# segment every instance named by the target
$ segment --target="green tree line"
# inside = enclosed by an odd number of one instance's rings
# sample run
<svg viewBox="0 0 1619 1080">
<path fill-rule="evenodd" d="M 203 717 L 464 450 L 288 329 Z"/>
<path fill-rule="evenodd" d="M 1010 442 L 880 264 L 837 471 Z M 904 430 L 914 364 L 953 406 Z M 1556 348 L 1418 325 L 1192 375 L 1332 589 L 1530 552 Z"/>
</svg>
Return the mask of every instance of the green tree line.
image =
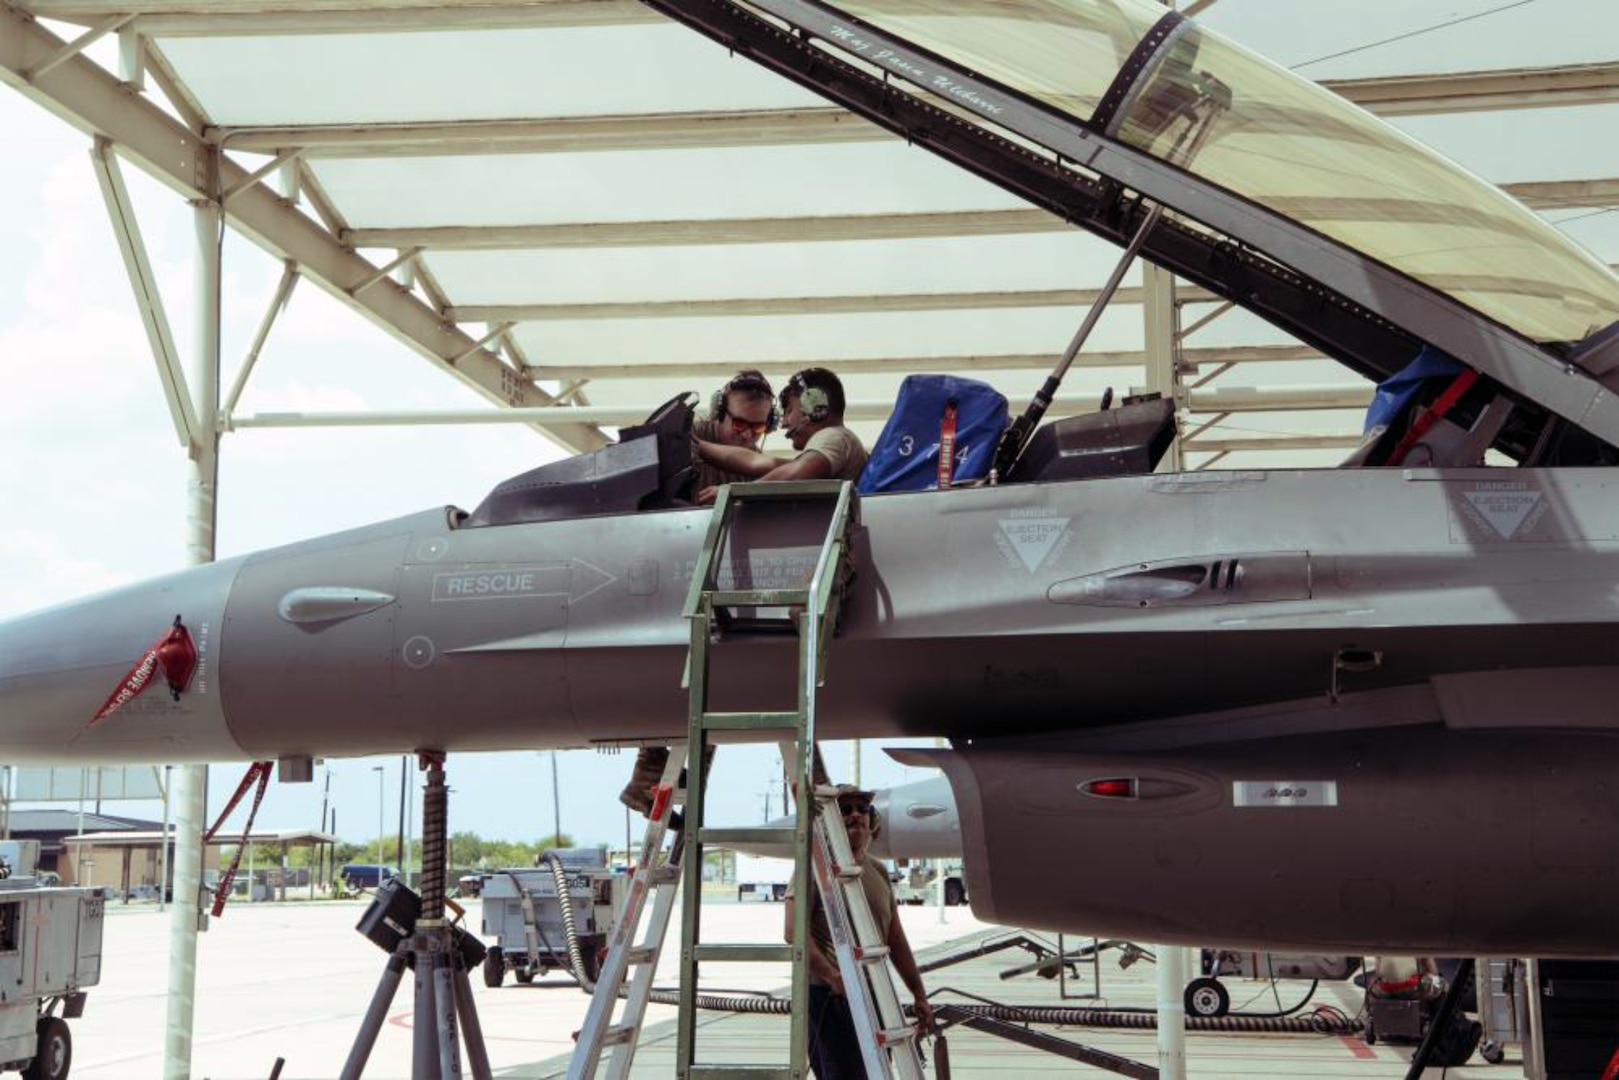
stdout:
<svg viewBox="0 0 1619 1080">
<path fill-rule="evenodd" d="M 543 853 L 558 847 L 567 848 L 574 846 L 574 839 L 565 833 L 558 837 L 553 834 L 534 840 L 486 839 L 473 832 L 461 831 L 450 835 L 447 863 L 451 869 L 462 871 L 534 866 Z M 329 860 L 335 868 L 351 863 L 398 865 L 398 836 L 394 834 L 364 843 L 338 841 Z M 280 844 L 251 844 L 243 854 L 242 863 L 244 868 L 251 862 L 258 867 L 279 866 L 282 855 Z M 311 846 L 289 848 L 285 853 L 288 867 L 308 867 L 324 855 Z M 409 844 L 409 864 L 413 870 L 421 867 L 421 842 L 413 839 Z M 228 862 L 235 850 L 227 846 L 221 851 L 222 862 Z"/>
</svg>

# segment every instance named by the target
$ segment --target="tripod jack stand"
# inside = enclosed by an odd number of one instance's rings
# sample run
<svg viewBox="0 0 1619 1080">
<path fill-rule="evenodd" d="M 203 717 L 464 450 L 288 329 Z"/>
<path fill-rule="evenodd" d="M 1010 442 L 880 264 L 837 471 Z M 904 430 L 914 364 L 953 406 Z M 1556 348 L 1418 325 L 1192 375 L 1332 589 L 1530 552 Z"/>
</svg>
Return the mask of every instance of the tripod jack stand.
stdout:
<svg viewBox="0 0 1619 1080">
<path fill-rule="evenodd" d="M 473 1080 L 490 1080 L 491 1074 L 467 970 L 483 960 L 483 944 L 445 920 L 447 798 L 443 753 L 420 752 L 419 767 L 426 771 L 422 816 L 422 892 L 420 900 L 397 880 L 378 887 L 377 896 L 357 929 L 391 953 L 341 1074 L 341 1080 L 360 1080 L 406 968 L 415 971 L 412 1080 L 462 1080 L 460 1043 L 464 1040 Z"/>
</svg>

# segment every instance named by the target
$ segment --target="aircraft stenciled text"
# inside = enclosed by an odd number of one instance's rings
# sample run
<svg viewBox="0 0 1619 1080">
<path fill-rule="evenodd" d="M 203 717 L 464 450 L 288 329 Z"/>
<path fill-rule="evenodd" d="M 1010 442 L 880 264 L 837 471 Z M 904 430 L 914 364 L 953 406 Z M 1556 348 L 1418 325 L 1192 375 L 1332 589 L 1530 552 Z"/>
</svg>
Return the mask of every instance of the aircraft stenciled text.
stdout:
<svg viewBox="0 0 1619 1080">
<path fill-rule="evenodd" d="M 1233 805 L 1237 807 L 1267 807 L 1284 808 L 1307 807 L 1334 807 L 1338 805 L 1337 782 L 1330 780 L 1307 781 L 1277 780 L 1273 781 L 1235 781 L 1233 785 Z"/>
<path fill-rule="evenodd" d="M 947 74 L 936 74 L 913 58 L 890 48 L 879 45 L 855 30 L 840 24 L 833 24 L 826 35 L 843 47 L 862 56 L 889 71 L 981 111 L 994 115 L 1001 115 L 1005 110 L 990 98 Z"/>
</svg>

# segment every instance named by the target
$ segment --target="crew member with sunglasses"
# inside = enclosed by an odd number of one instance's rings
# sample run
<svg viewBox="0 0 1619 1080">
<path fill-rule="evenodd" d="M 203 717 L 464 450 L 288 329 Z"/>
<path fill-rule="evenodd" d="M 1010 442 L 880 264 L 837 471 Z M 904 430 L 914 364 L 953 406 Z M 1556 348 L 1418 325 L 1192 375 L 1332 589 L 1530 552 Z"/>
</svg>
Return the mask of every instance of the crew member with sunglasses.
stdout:
<svg viewBox="0 0 1619 1080">
<path fill-rule="evenodd" d="M 697 501 L 705 505 L 713 503 L 720 485 L 753 480 L 751 476 L 730 472 L 703 459 L 700 450 L 705 444 L 757 453 L 760 440 L 777 426 L 779 417 L 771 384 L 761 372 L 752 369 L 739 371 L 712 398 L 709 417 L 693 424 L 693 460 L 699 466 L 696 483 Z M 619 797 L 623 804 L 645 815 L 653 808 L 653 792 L 663 773 L 670 752 L 666 747 L 648 746 L 639 751 L 629 780 Z M 711 761 L 714 748 L 710 747 L 705 761 Z"/>
<path fill-rule="evenodd" d="M 869 457 L 858 436 L 843 423 L 847 399 L 840 379 L 827 368 L 811 367 L 795 373 L 780 394 L 781 423 L 797 456 L 790 458 L 778 458 L 748 447 L 700 441 L 697 446 L 702 461 L 750 480 L 777 481 L 826 479 L 857 480 Z"/>
<path fill-rule="evenodd" d="M 756 478 L 710 462 L 703 453 L 703 444 L 738 449 L 757 454 L 762 438 L 777 427 L 780 415 L 776 407 L 773 389 L 763 374 L 756 370 L 744 370 L 739 372 L 713 396 L 709 419 L 697 421 L 693 426 L 693 460 L 699 465 L 696 486 L 698 503 L 706 505 L 713 503 L 720 485 L 749 481 Z"/>
<path fill-rule="evenodd" d="M 808 950 L 809 980 L 809 1046 L 811 1067 L 818 1080 L 863 1080 L 867 1077 L 858 1038 L 826 916 L 818 892 L 813 889 Z M 915 1020 L 924 1032 L 932 1028 L 932 1012 L 919 969 L 900 920 L 888 877 L 879 859 L 866 859 L 867 849 L 880 828 L 871 793 L 848 785 L 839 785 L 837 801 L 854 859 L 862 868 L 861 884 L 868 906 L 900 978 L 914 997 Z M 792 942 L 795 898 L 789 895 L 786 905 L 785 938 Z"/>
</svg>

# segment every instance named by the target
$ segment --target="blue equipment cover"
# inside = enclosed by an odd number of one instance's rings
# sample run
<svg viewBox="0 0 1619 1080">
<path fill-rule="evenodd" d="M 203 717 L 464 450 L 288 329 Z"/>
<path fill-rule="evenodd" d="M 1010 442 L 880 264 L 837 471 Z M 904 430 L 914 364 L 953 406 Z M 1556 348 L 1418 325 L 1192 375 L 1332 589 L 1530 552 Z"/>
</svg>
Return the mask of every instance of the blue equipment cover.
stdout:
<svg viewBox="0 0 1619 1080">
<path fill-rule="evenodd" d="M 1414 398 L 1431 380 L 1442 379 L 1447 383 L 1463 370 L 1461 365 L 1444 353 L 1425 345 L 1412 362 L 1378 385 L 1368 409 L 1363 431 L 1368 432 L 1380 425 L 1388 425 L 1398 417 Z"/>
<path fill-rule="evenodd" d="M 999 438 L 1009 421 L 1008 400 L 991 386 L 980 381 L 947 375 L 908 375 L 898 391 L 895 408 L 876 443 L 856 488 L 861 494 L 936 489 L 941 426 L 949 403 L 954 402 L 957 407 L 953 481 L 978 479 L 988 475 Z"/>
</svg>

